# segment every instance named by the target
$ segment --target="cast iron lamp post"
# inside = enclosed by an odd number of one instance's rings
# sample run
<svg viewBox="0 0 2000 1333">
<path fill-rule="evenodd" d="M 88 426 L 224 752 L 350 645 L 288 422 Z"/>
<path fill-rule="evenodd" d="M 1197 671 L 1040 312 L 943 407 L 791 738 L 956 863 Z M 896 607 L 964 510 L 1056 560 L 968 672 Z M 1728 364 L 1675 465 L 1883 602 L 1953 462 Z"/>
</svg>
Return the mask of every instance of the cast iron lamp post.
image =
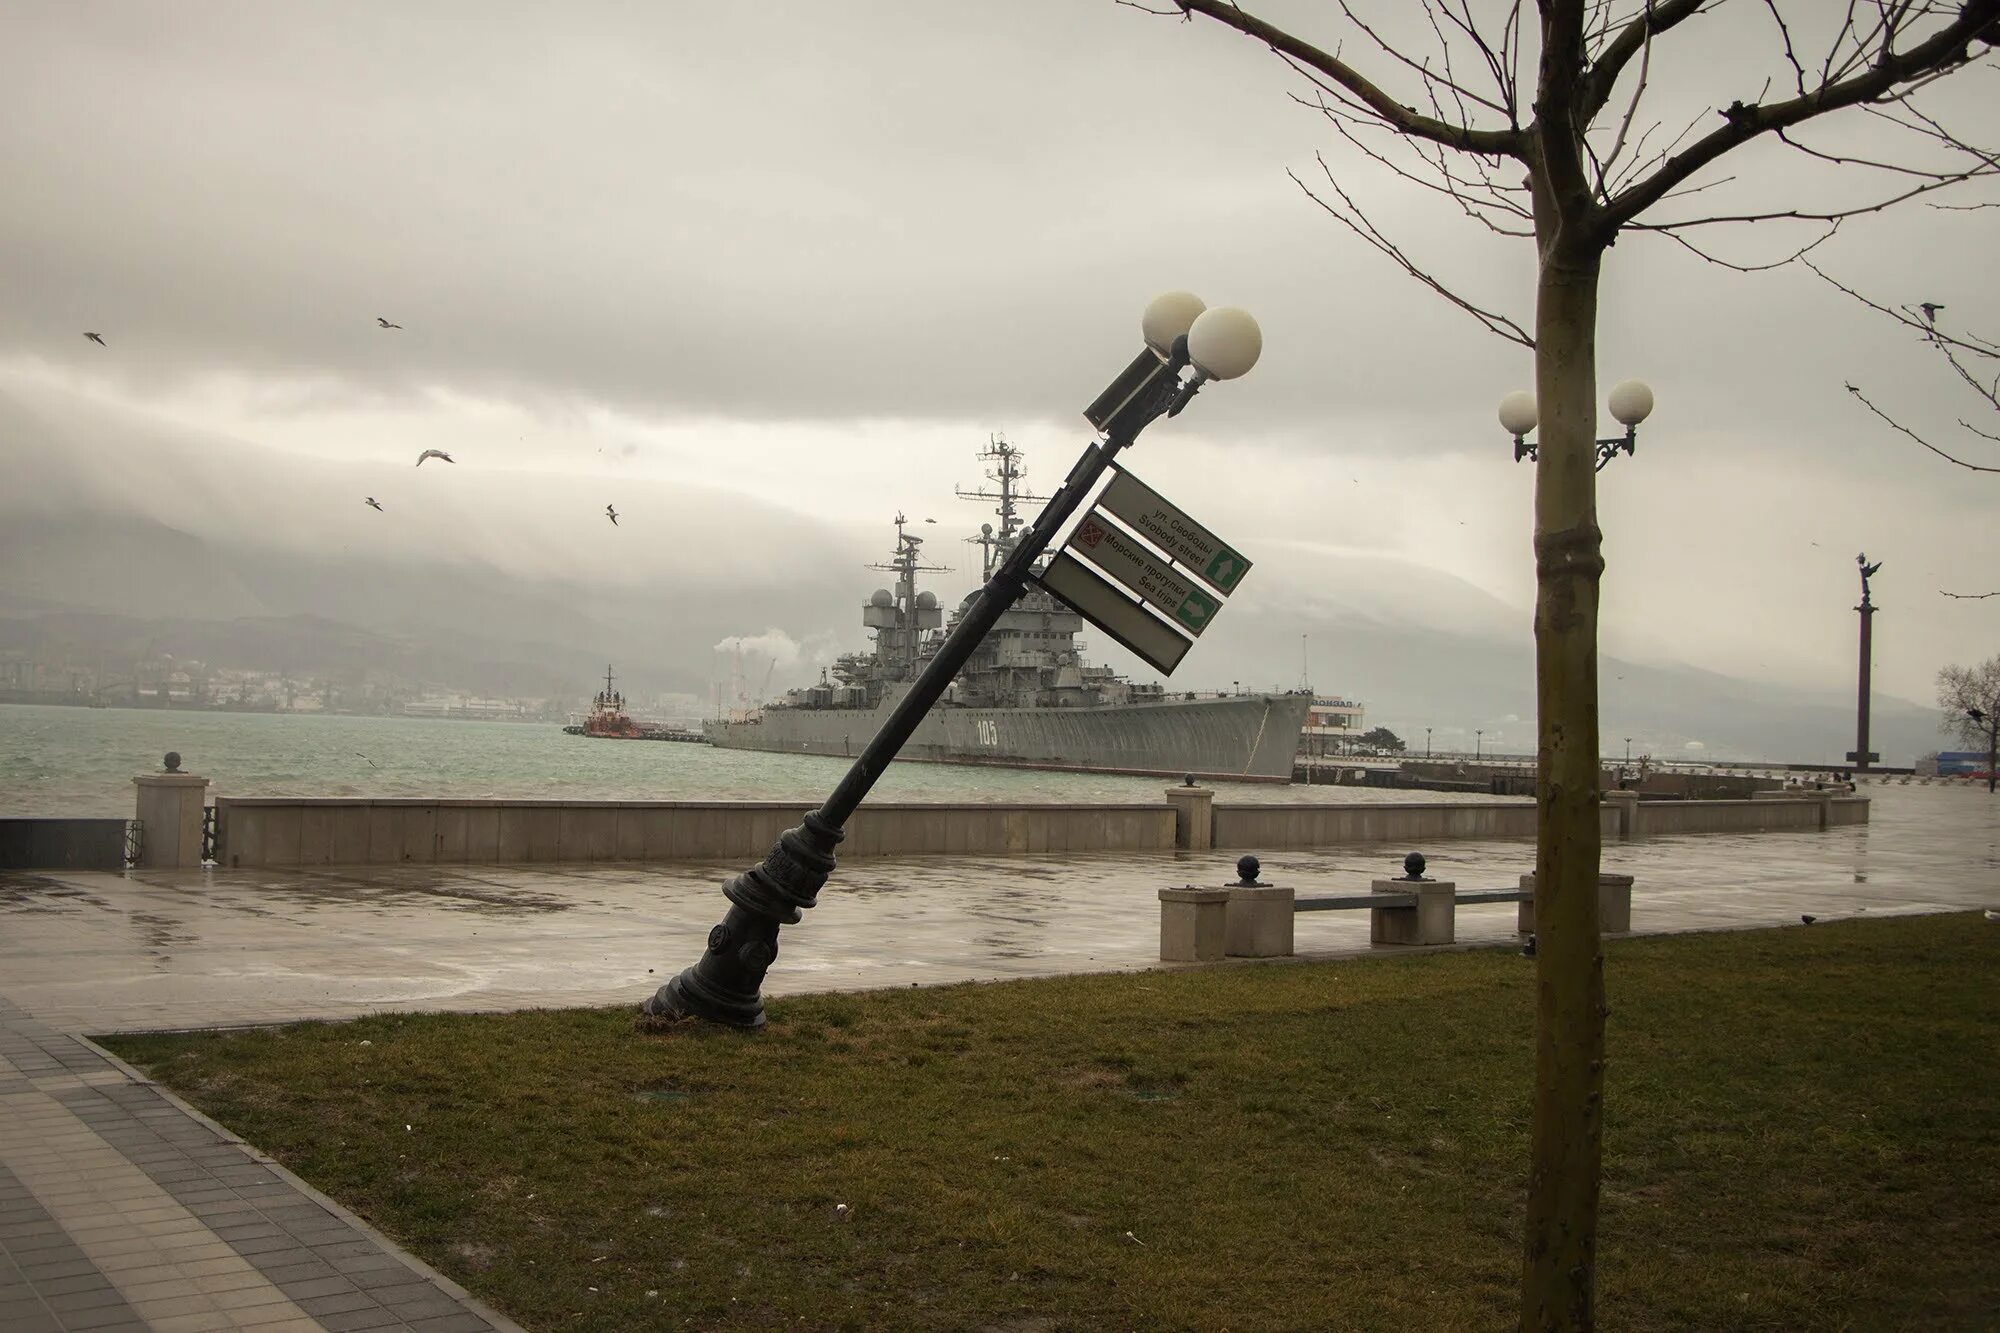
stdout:
<svg viewBox="0 0 2000 1333">
<path fill-rule="evenodd" d="M 699 1018 L 742 1028 L 757 1028 L 766 1022 L 760 984 L 777 955 L 780 927 L 799 923 L 836 866 L 835 848 L 843 837 L 843 826 L 1000 616 L 1024 594 L 1038 557 L 1089 495 L 1116 455 L 1157 417 L 1177 415 L 1207 381 L 1237 378 L 1252 368 L 1261 353 L 1261 333 L 1253 318 L 1238 308 L 1210 308 L 1190 293 L 1173 292 L 1154 299 L 1141 317 L 1145 347 L 1083 414 L 1103 435 L 1086 449 L 1063 484 L 1004 556 L 924 670 L 825 802 L 784 833 L 760 864 L 730 879 L 722 889 L 730 904 L 724 919 L 709 932 L 704 956 L 658 990 L 643 1006 L 644 1014 L 659 1018 Z"/>
<path fill-rule="evenodd" d="M 1475 735 L 1476 739 L 1475 756 L 1476 761 L 1482 757 L 1483 745 L 1483 729 L 1475 729 Z"/>
<path fill-rule="evenodd" d="M 1630 455 L 1635 454 L 1637 426 L 1649 416 L 1654 406 L 1653 392 L 1639 380 L 1627 380 L 1613 386 L 1608 404 L 1612 417 L 1627 428 L 1624 435 L 1597 440 L 1597 471 L 1601 469 L 1620 452 Z M 1503 396 L 1498 409 L 1499 421 L 1514 439 L 1514 461 L 1537 458 L 1538 443 L 1524 438 L 1539 424 L 1536 398 L 1530 391 L 1518 390 Z"/>
</svg>

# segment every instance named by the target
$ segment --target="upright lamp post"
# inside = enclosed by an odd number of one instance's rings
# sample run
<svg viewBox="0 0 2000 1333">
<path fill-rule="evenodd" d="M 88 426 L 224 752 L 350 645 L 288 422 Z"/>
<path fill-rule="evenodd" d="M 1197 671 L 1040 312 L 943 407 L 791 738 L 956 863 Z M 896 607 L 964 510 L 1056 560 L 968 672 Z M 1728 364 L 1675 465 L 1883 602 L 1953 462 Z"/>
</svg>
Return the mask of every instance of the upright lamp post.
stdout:
<svg viewBox="0 0 2000 1333">
<path fill-rule="evenodd" d="M 1482 757 L 1483 737 L 1483 729 L 1475 729 L 1475 735 L 1476 739 L 1475 754 L 1476 761 Z"/>
<path fill-rule="evenodd" d="M 709 932 L 705 954 L 646 1000 L 642 1012 L 657 1018 L 700 1018 L 741 1028 L 759 1027 L 766 1021 L 760 985 L 777 954 L 780 926 L 799 923 L 836 866 L 835 850 L 848 819 L 995 623 L 1025 593 L 1035 562 L 1090 493 L 1118 453 L 1159 416 L 1176 416 L 1207 381 L 1234 379 L 1252 369 L 1261 352 L 1261 331 L 1247 312 L 1231 308 L 1208 309 L 1190 293 L 1173 292 L 1153 300 L 1141 318 L 1145 347 L 1084 413 L 1104 437 L 1087 448 L 1065 481 L 1000 562 L 936 653 L 826 801 L 778 840 L 760 864 L 732 878 L 722 888 L 730 904 L 724 919 Z"/>
<path fill-rule="evenodd" d="M 1432 750 L 1431 742 L 1432 728 L 1428 726 L 1426 728 L 1426 756 L 1427 760 L 1431 758 Z"/>
</svg>

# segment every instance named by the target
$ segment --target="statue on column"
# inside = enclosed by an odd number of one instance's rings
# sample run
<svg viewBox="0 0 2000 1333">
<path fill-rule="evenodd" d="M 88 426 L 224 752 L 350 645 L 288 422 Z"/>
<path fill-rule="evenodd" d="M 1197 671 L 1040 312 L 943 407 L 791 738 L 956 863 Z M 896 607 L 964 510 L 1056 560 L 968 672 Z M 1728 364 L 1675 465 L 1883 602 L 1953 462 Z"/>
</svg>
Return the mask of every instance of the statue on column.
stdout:
<svg viewBox="0 0 2000 1333">
<path fill-rule="evenodd" d="M 1863 591 L 1863 605 L 1871 605 L 1869 580 L 1881 567 L 1881 562 L 1869 563 L 1864 552 L 1857 555 L 1857 564 L 1859 568 Z"/>
</svg>

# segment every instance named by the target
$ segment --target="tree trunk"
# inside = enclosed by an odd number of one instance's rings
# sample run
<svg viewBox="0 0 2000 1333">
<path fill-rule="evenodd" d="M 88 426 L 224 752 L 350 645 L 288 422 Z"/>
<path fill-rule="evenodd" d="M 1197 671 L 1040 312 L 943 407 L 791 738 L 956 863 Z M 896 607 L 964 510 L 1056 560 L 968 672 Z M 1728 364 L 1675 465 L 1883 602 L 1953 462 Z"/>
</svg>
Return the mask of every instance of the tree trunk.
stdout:
<svg viewBox="0 0 2000 1333">
<path fill-rule="evenodd" d="M 1523 1330 L 1593 1328 L 1594 1269 L 1601 1151 L 1601 1100 L 1605 1010 L 1597 887 L 1600 853 L 1596 628 L 1603 558 L 1595 513 L 1596 387 L 1594 341 L 1601 250 L 1572 255 L 1559 245 L 1545 245 L 1538 282 L 1536 376 L 1539 417 L 1534 540 L 1537 561 L 1538 803 L 1536 882 L 1536 1067 L 1521 1320 Z"/>
</svg>

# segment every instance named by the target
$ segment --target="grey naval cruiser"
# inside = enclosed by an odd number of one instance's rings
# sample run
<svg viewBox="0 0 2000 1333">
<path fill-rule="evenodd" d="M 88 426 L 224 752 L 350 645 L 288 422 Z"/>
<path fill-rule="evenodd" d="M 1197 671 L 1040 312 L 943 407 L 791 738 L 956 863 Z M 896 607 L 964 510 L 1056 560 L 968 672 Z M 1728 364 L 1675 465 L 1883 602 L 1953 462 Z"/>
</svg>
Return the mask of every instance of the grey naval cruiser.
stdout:
<svg viewBox="0 0 2000 1333">
<path fill-rule="evenodd" d="M 1034 583 L 1003 616 L 900 752 L 903 759 L 1207 779 L 1288 781 L 1313 696 L 1308 692 L 1203 696 L 1125 680 L 1107 666 L 1086 664 L 1078 639 L 1084 617 Z M 862 609 L 863 626 L 873 633 L 872 651 L 842 655 L 820 682 L 743 715 L 704 723 L 708 739 L 719 747 L 850 757 L 859 754 L 941 644 L 949 627 L 937 596 L 917 588 L 919 573 L 946 571 L 924 561 L 922 537 L 906 530 L 908 519 L 897 514 L 895 552 L 888 563 L 867 566 L 895 574 L 894 589 L 876 589 Z M 997 490 L 958 491 L 961 499 L 997 502 L 999 528 L 988 522 L 970 542 L 979 547 L 988 578 L 1022 533 L 1021 502 L 1043 500 L 1020 489 L 1025 474 L 1019 449 L 996 437 L 980 455 Z M 977 594 L 969 594 L 950 617 L 954 625 Z"/>
</svg>

